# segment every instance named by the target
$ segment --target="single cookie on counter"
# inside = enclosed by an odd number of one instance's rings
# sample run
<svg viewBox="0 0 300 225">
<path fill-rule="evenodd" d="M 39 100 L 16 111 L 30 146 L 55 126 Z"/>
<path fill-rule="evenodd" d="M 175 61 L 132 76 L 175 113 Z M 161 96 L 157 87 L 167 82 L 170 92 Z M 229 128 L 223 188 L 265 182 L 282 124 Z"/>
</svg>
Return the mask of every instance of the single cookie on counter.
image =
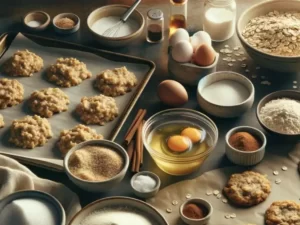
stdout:
<svg viewBox="0 0 300 225">
<path fill-rule="evenodd" d="M 47 143 L 48 139 L 49 139 L 53 136 L 50 123 L 49 124 L 48 120 L 37 115 L 33 115 L 35 116 L 26 116 L 23 118 L 14 120 L 11 126 L 10 133 L 10 137 L 9 142 L 10 142 L 16 145 L 16 146 L 28 149 L 32 149 L 36 147 L 37 146 L 42 146 Z"/>
<path fill-rule="evenodd" d="M 269 225 L 299 225 L 300 223 L 300 205 L 293 201 L 276 201 L 278 202 L 273 202 L 269 208 L 267 210 L 265 216 L 266 224 Z"/>
<path fill-rule="evenodd" d="M 31 110 L 35 113 L 39 114 L 40 116 L 48 118 L 53 116 L 53 114 L 62 112 L 67 110 L 70 103 L 70 101 L 67 95 L 62 91 L 58 88 L 46 88 L 32 93 L 29 99 L 29 106 Z"/>
<path fill-rule="evenodd" d="M 60 134 L 59 140 L 58 143 L 59 150 L 60 150 L 63 156 L 65 156 L 69 150 L 78 144 L 89 140 L 96 140 L 103 139 L 103 137 L 101 134 L 97 134 L 95 130 L 81 124 L 78 125 L 69 130 L 63 130 Z"/>
<path fill-rule="evenodd" d="M 39 72 L 43 67 L 44 66 L 42 58 L 34 53 L 27 50 L 22 50 L 24 51 L 18 51 L 9 59 L 4 63 L 3 68 L 3 72 L 11 76 L 18 76 L 29 77 L 33 75 L 33 73 Z"/>
<path fill-rule="evenodd" d="M 114 120 L 118 115 L 118 108 L 116 104 L 116 102 L 114 98 L 103 95 L 96 95 L 98 96 L 88 97 L 83 97 L 80 102 L 76 109 L 77 114 L 79 115 L 81 120 L 87 124 L 93 124 L 104 125 L 108 122 Z"/>
<path fill-rule="evenodd" d="M 0 79 L 0 109 L 2 109 L 16 105 L 17 105 L 23 101 L 24 95 L 24 89 L 22 84 L 18 81 L 14 79 L 12 80 L 4 78 Z"/>
<path fill-rule="evenodd" d="M 49 81 L 53 82 L 59 86 L 64 87 L 69 87 L 79 85 L 82 81 L 91 77 L 92 76 L 91 72 L 87 69 L 86 64 L 74 58 L 58 58 L 55 64 L 52 65 L 48 68 L 47 72 L 47 76 Z"/>
<path fill-rule="evenodd" d="M 0 128 L 3 128 L 5 126 L 4 119 L 1 113 L 0 116 Z"/>
<path fill-rule="evenodd" d="M 123 95 L 132 90 L 137 84 L 137 79 L 134 73 L 128 71 L 126 67 L 122 67 L 120 68 L 116 68 L 111 70 L 109 69 L 104 71 L 96 77 L 96 83 L 95 85 L 99 90 L 101 92 L 105 95 L 114 97 L 117 96 Z"/>
<path fill-rule="evenodd" d="M 248 207 L 256 205 L 266 200 L 269 195 L 271 191 L 271 185 L 269 180 L 263 175 L 259 173 L 251 171 L 246 171 L 240 174 L 232 174 L 227 184 L 224 188 L 224 192 L 228 198 L 233 203 L 240 206 L 244 206 Z"/>
</svg>

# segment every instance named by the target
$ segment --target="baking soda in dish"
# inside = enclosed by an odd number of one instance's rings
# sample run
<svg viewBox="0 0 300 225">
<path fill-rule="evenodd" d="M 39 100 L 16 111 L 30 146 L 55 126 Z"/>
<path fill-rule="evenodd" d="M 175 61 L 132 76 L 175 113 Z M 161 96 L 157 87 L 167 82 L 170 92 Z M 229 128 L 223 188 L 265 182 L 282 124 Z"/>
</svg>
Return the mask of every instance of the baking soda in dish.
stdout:
<svg viewBox="0 0 300 225">
<path fill-rule="evenodd" d="M 143 175 L 138 175 L 133 182 L 133 185 L 136 190 L 143 193 L 153 191 L 157 184 L 155 180 L 152 177 Z"/>
<path fill-rule="evenodd" d="M 29 22 L 28 21 L 27 25 L 34 28 L 37 27 L 39 27 L 41 24 L 41 22 L 33 20 Z"/>
<path fill-rule="evenodd" d="M 31 199 L 23 199 L 15 200 L 8 204 L 0 213 L 0 224 L 3 225 L 56 225 L 59 223 L 57 218 L 58 216 L 55 207 L 49 203 L 41 199 Z"/>
</svg>

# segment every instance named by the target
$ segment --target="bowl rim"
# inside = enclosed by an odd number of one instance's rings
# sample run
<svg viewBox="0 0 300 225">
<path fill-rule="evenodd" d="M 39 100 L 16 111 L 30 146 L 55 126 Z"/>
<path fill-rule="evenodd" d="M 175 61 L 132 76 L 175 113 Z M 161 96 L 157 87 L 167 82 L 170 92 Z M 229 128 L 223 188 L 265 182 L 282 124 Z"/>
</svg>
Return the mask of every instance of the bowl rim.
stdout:
<svg viewBox="0 0 300 225">
<path fill-rule="evenodd" d="M 161 181 L 158 175 L 152 172 L 148 171 L 142 171 L 137 173 L 133 176 L 132 177 L 130 181 L 131 187 L 137 192 L 141 194 L 149 194 L 159 189 L 161 184 Z M 133 182 L 136 178 L 136 177 L 140 175 L 144 175 L 147 176 L 147 175 L 155 179 L 156 181 L 156 185 L 151 191 L 145 192 L 141 192 L 136 189 L 133 184 Z"/>
<path fill-rule="evenodd" d="M 51 20 L 50 15 L 47 13 L 41 10 L 33 10 L 35 11 L 31 11 L 26 14 L 25 15 L 23 18 L 23 24 L 29 28 L 32 29 L 41 29 L 46 28 L 49 24 Z M 28 25 L 29 24 L 25 22 L 25 21 L 28 16 L 32 15 L 33 14 L 41 14 L 45 16 L 46 20 L 45 22 L 36 27 L 32 27 Z"/>
<path fill-rule="evenodd" d="M 74 29 L 74 28 L 80 24 L 80 20 L 79 16 L 75 15 L 77 14 L 67 12 L 65 13 L 60 13 L 55 16 L 52 20 L 52 23 L 54 27 L 60 30 L 62 30 L 66 31 Z M 63 15 L 65 15 L 67 18 L 67 15 L 71 15 L 76 18 L 77 21 L 73 21 L 76 22 L 74 26 L 70 28 L 63 28 L 56 25 L 55 23 L 58 19 L 58 18 L 62 16 Z"/>
<path fill-rule="evenodd" d="M 138 13 L 137 14 L 141 19 L 141 24 L 139 28 L 134 32 L 131 34 L 125 36 L 117 37 L 112 37 L 104 36 L 94 31 L 89 24 L 89 20 L 90 20 L 92 14 L 101 9 L 118 8 L 130 8 L 130 6 L 122 4 L 110 4 L 112 5 L 108 5 L 100 7 L 95 9 L 91 12 L 89 14 L 86 21 L 89 31 L 98 36 L 109 41 L 119 41 L 131 39 L 143 30 L 145 25 L 145 20 L 143 15 L 136 9 L 132 12 Z"/>
<path fill-rule="evenodd" d="M 245 16 L 250 11 L 256 8 L 271 4 L 275 1 L 285 3 L 287 2 L 284 0 L 267 0 L 253 5 L 245 10 L 240 16 L 236 24 L 236 27 L 237 35 L 241 42 L 246 45 L 246 46 L 252 50 L 260 53 L 266 56 L 279 60 L 286 59 L 299 59 L 300 57 L 300 55 L 294 56 L 282 56 L 270 54 L 262 51 L 251 46 L 245 39 L 242 34 L 242 31 L 239 29 L 241 21 Z M 300 2 L 297 0 L 290 0 L 290 2 Z"/>
<path fill-rule="evenodd" d="M 290 92 L 291 93 L 295 93 L 299 95 L 300 97 L 300 91 L 294 90 L 290 90 L 286 89 L 288 90 L 282 90 L 273 92 L 266 95 L 260 100 L 256 108 L 256 116 L 261 126 L 267 130 L 267 131 L 272 132 L 275 134 L 287 137 L 300 137 L 300 133 L 298 134 L 288 134 L 279 132 L 272 129 L 266 126 L 262 121 L 260 115 L 261 115 L 260 111 L 262 107 L 264 107 L 266 103 L 263 106 L 262 104 L 267 98 L 271 97 L 270 101 L 267 102 L 267 103 L 273 100 L 281 98 L 288 98 L 299 101 L 299 100 L 291 98 L 292 97 L 286 97 L 285 95 L 281 96 L 276 97 L 278 98 L 273 98 L 273 95 L 281 94 L 282 93 L 286 93 Z"/>
<path fill-rule="evenodd" d="M 259 152 L 264 150 L 267 144 L 267 139 L 264 133 L 260 130 L 254 127 L 248 126 L 238 126 L 231 129 L 226 133 L 225 138 L 226 143 L 230 148 L 233 151 L 243 154 L 251 154 Z M 235 132 L 237 132 L 244 129 L 253 130 L 254 130 L 260 134 L 260 138 L 262 142 L 262 144 L 260 148 L 254 151 L 244 151 L 234 148 L 231 144 L 230 146 L 229 140 L 230 136 Z"/>
<path fill-rule="evenodd" d="M 180 215 L 181 216 L 187 220 L 195 222 L 205 221 L 204 220 L 210 219 L 213 212 L 213 207 L 210 202 L 209 202 L 206 200 L 202 198 L 192 198 L 187 200 L 183 203 L 182 203 L 179 209 Z M 183 210 L 184 206 L 190 203 L 197 202 L 195 201 L 200 201 L 204 202 L 208 204 L 209 208 L 207 209 L 209 212 L 204 218 L 198 219 L 194 219 L 187 217 L 183 214 Z"/>
<path fill-rule="evenodd" d="M 166 220 L 156 208 L 152 206 L 148 203 L 138 199 L 129 197 L 119 196 L 114 196 L 112 197 L 108 197 L 100 199 L 97 200 L 87 205 L 74 215 L 72 219 L 70 220 L 69 225 L 73 225 L 73 223 L 81 213 L 93 206 L 99 203 L 101 203 L 105 201 L 116 200 L 125 200 L 139 202 L 137 203 L 142 204 L 154 211 L 157 215 L 157 217 L 158 215 L 163 222 L 164 220 L 165 225 L 169 225 L 167 221 Z"/>
<path fill-rule="evenodd" d="M 97 140 L 89 140 L 78 144 L 71 148 L 65 156 L 63 161 L 64 169 L 68 176 L 73 177 L 71 178 L 75 180 L 78 182 L 91 185 L 97 184 L 106 184 L 118 179 L 119 178 L 123 176 L 123 173 L 126 173 L 127 170 L 129 165 L 129 158 L 127 153 L 125 149 L 120 145 L 115 142 L 107 140 L 101 139 Z M 82 179 L 73 175 L 69 169 L 69 165 L 68 163 L 71 155 L 77 150 L 88 145 L 97 145 L 103 147 L 111 148 L 114 150 L 119 152 L 124 160 L 124 164 L 122 170 L 117 174 L 111 178 L 107 180 L 103 181 L 90 181 Z"/>
<path fill-rule="evenodd" d="M 203 99 L 210 104 L 217 107 L 229 108 L 241 106 L 251 101 L 254 96 L 255 92 L 255 88 L 253 84 L 250 79 L 249 79 L 245 76 L 239 73 L 231 71 L 218 71 L 209 74 L 199 80 L 197 87 L 197 92 L 201 97 Z M 199 89 L 200 89 L 200 83 L 204 81 L 203 80 L 213 76 L 219 76 L 217 75 L 222 73 L 233 74 L 241 77 L 241 79 L 243 79 L 250 84 L 251 88 L 251 90 L 250 90 L 246 87 L 244 88 L 247 88 L 249 92 L 249 97 L 241 103 L 233 105 L 219 105 L 207 100 L 208 99 L 204 98 Z M 234 80 L 244 86 L 245 86 L 244 84 L 238 81 Z M 222 79 L 225 80 L 232 80 L 230 79 Z"/>
</svg>

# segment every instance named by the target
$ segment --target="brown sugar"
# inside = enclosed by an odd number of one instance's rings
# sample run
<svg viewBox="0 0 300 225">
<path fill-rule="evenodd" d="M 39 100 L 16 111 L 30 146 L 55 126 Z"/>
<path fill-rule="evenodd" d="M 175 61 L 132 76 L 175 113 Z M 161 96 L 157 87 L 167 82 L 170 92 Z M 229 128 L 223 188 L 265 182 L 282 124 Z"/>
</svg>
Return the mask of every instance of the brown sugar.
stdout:
<svg viewBox="0 0 300 225">
<path fill-rule="evenodd" d="M 185 206 L 183 209 L 183 215 L 191 219 L 199 219 L 203 218 L 207 216 L 208 212 L 207 208 L 201 205 L 198 205 L 196 204 L 191 203 L 186 205 Z"/>
<path fill-rule="evenodd" d="M 258 150 L 261 146 L 261 144 L 259 140 L 251 134 L 247 132 L 238 132 L 234 134 L 229 138 L 229 143 L 232 147 L 242 151 L 254 151 Z"/>
<path fill-rule="evenodd" d="M 57 27 L 65 29 L 69 29 L 75 26 L 76 22 L 75 24 L 75 21 L 67 17 L 63 18 L 61 18 L 56 21 L 55 24 Z"/>
</svg>

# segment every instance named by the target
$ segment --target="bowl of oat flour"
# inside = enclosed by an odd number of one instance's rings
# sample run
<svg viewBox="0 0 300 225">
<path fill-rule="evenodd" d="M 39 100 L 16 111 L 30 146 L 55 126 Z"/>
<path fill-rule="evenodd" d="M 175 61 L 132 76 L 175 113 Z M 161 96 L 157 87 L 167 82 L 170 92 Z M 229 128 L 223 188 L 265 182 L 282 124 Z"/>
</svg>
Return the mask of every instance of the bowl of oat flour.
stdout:
<svg viewBox="0 0 300 225">
<path fill-rule="evenodd" d="M 242 13 L 237 23 L 237 34 L 244 48 L 252 59 L 263 67 L 276 71 L 285 72 L 295 72 L 300 71 L 300 1 L 296 0 L 288 0 L 288 4 L 286 0 L 278 0 L 274 1 L 265 1 L 251 7 Z"/>
</svg>

